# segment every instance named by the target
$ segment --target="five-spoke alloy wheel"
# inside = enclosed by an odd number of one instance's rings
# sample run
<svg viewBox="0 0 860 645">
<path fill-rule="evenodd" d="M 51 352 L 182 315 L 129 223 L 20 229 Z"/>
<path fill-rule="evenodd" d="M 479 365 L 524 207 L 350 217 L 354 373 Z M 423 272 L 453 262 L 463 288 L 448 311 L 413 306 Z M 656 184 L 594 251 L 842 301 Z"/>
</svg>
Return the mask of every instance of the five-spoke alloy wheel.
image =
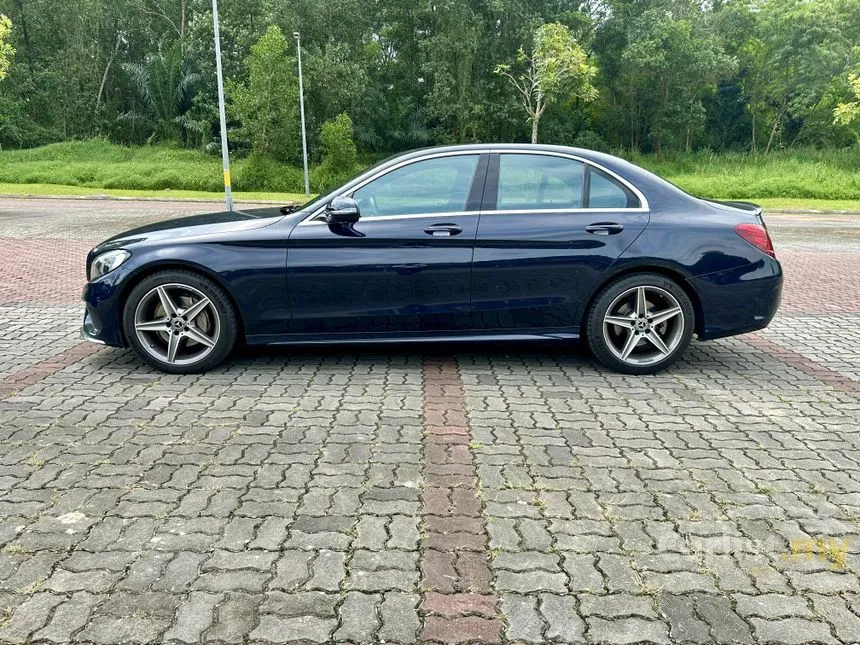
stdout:
<svg viewBox="0 0 860 645">
<path fill-rule="evenodd" d="M 689 344 L 693 332 L 694 312 L 689 297 L 677 283 L 659 274 L 635 274 L 610 283 L 596 297 L 588 315 L 586 332 L 588 343 L 596 358 L 613 369 L 632 374 L 647 374 L 661 370 L 679 358 Z"/>
<path fill-rule="evenodd" d="M 124 327 L 127 339 L 141 357 L 160 369 L 176 373 L 186 373 L 206 370 L 222 361 L 234 346 L 237 334 L 237 319 L 230 302 L 221 289 L 209 279 L 194 273 L 185 271 L 163 271 L 145 278 L 132 290 L 125 304 Z"/>
</svg>

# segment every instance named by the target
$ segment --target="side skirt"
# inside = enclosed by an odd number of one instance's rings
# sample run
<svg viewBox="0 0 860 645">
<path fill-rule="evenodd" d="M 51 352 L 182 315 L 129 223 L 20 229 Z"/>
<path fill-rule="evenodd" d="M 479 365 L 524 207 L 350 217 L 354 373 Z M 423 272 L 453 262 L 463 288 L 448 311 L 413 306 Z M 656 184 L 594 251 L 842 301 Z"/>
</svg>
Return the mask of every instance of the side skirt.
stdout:
<svg viewBox="0 0 860 645">
<path fill-rule="evenodd" d="M 562 341 L 579 340 L 579 332 L 563 331 L 542 331 L 540 332 L 494 333 L 453 334 L 444 332 L 429 334 L 405 334 L 399 335 L 367 334 L 356 335 L 332 334 L 310 334 L 277 336 L 269 335 L 248 336 L 246 340 L 248 345 L 306 345 L 418 343 L 477 342 Z"/>
</svg>

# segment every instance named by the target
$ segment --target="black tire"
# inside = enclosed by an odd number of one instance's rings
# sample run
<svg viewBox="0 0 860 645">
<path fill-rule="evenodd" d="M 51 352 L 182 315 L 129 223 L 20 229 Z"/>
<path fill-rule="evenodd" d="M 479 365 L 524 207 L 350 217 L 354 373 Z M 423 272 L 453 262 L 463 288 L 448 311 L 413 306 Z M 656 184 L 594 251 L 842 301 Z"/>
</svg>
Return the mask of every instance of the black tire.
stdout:
<svg viewBox="0 0 860 645">
<path fill-rule="evenodd" d="M 692 303 L 686 292 L 674 281 L 662 275 L 653 273 L 638 273 L 620 278 L 607 284 L 597 293 L 586 316 L 585 331 L 587 343 L 594 357 L 607 367 L 619 372 L 636 375 L 656 373 L 668 367 L 682 356 L 691 341 L 695 325 L 695 315 Z M 636 307 L 622 300 L 628 296 L 635 299 L 638 293 L 637 287 L 645 287 L 646 311 L 651 316 L 656 308 L 647 298 L 665 299 L 669 303 L 673 298 L 681 312 L 672 318 L 652 327 L 650 320 L 639 323 L 635 310 L 623 315 L 632 317 L 630 323 L 635 329 L 639 330 L 638 324 L 647 325 L 642 331 L 627 330 L 621 327 L 604 327 L 604 319 L 610 307 Z M 665 355 L 649 339 L 653 330 L 659 337 L 661 329 L 672 332 L 668 336 L 672 342 L 663 345 L 672 351 Z M 622 360 L 623 350 L 619 345 L 631 337 L 627 333 L 638 336 L 631 341 L 633 349 L 628 360 Z M 621 350 L 618 356 L 610 345 L 617 335 L 618 344 L 614 344 L 616 351 Z M 665 311 L 676 308 L 664 304 Z M 630 361 L 641 361 L 648 364 L 635 364 Z"/>
<path fill-rule="evenodd" d="M 205 372 L 219 364 L 229 355 L 236 343 L 240 325 L 235 309 L 223 289 L 210 279 L 193 271 L 181 270 L 164 270 L 147 276 L 132 289 L 125 302 L 123 310 L 123 328 L 128 343 L 144 361 L 164 372 L 182 374 Z M 177 322 L 182 327 L 176 331 L 147 331 L 143 334 L 146 346 L 136 329 L 135 316 L 143 311 L 143 307 L 157 307 L 146 318 L 170 318 L 164 312 L 164 304 L 155 292 L 158 287 L 167 288 L 172 300 L 178 296 L 178 305 L 183 304 L 182 299 L 189 303 L 196 302 L 192 299 L 202 293 L 210 303 L 198 316 L 205 316 L 205 324 L 214 331 L 214 338 L 204 334 L 212 346 L 204 345 L 185 335 L 202 330 L 197 328 L 197 321 Z M 174 351 L 174 360 L 186 362 L 167 362 L 168 338 L 174 333 L 181 337 L 176 346 L 186 349 L 187 357 L 176 358 L 181 350 Z M 199 359 L 195 359 L 195 353 L 190 348 L 198 348 Z M 184 311 L 179 307 L 176 314 L 180 314 Z M 167 329 L 172 329 L 171 324 L 166 324 Z M 164 356 L 155 355 L 162 352 Z"/>
</svg>

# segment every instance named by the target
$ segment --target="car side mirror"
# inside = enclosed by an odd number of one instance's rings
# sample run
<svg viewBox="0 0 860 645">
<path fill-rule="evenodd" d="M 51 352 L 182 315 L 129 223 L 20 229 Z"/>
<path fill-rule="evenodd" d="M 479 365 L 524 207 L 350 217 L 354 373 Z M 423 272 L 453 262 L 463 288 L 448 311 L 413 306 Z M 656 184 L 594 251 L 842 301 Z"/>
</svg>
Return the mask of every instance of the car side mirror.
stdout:
<svg viewBox="0 0 860 645">
<path fill-rule="evenodd" d="M 349 197 L 340 196 L 334 198 L 327 206 L 325 212 L 325 219 L 330 224 L 345 224 L 357 222 L 360 218 L 360 212 L 359 207 L 356 201 Z"/>
</svg>

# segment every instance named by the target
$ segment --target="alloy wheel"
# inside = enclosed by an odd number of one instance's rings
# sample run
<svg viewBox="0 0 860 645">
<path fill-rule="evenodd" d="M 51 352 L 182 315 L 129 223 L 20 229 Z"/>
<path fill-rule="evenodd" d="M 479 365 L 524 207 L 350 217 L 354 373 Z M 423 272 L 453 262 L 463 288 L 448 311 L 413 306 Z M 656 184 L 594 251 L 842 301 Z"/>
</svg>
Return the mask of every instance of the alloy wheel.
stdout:
<svg viewBox="0 0 860 645">
<path fill-rule="evenodd" d="M 646 366 L 661 362 L 671 355 L 678 348 L 684 336 L 684 313 L 677 299 L 666 290 L 655 286 L 636 286 L 623 292 L 615 298 L 607 309 L 603 321 L 603 335 L 609 349 L 615 357 L 628 364 L 638 366 Z"/>
<path fill-rule="evenodd" d="M 192 365 L 205 359 L 216 347 L 221 333 L 221 322 L 219 314 L 211 300 L 200 290 L 187 284 L 171 283 L 154 287 L 143 296 L 134 311 L 134 331 L 142 347 L 157 360 L 173 365 Z"/>
</svg>

